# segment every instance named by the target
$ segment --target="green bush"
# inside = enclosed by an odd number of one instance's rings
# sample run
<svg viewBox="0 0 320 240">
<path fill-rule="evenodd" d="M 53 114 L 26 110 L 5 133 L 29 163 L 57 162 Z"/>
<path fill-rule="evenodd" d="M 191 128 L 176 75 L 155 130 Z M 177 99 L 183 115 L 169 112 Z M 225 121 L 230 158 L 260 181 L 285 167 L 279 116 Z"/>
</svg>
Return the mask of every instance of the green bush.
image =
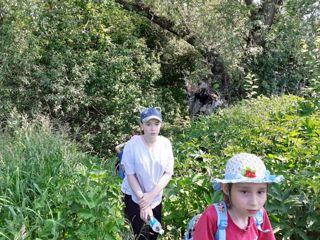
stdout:
<svg viewBox="0 0 320 240">
<path fill-rule="evenodd" d="M 319 191 L 320 187 L 319 182 L 319 149 L 320 119 L 319 102 L 293 96 L 273 97 L 247 101 L 219 112 L 214 116 L 200 118 L 182 130 L 176 126 L 168 127 L 166 131 L 172 133 L 179 131 L 179 135 L 171 136 L 174 145 L 175 159 L 175 175 L 165 191 L 164 198 L 164 225 L 166 233 L 161 239 L 181 239 L 188 222 L 193 215 L 203 211 L 208 205 L 221 199 L 221 195 L 213 191 L 210 181 L 212 177 L 222 177 L 226 160 L 236 153 L 244 151 L 254 153 L 263 157 L 267 166 L 273 173 L 285 175 L 285 182 L 270 188 L 267 208 L 278 239 L 319 239 Z M 6 129 L 0 133 L 0 155 L 0 236 L 4 239 L 42 239 L 133 239 L 129 225 L 125 222 L 122 212 L 122 194 L 120 190 L 120 180 L 115 176 L 114 169 L 115 159 L 99 159 L 79 151 L 74 143 L 67 141 L 63 133 L 53 132 L 48 120 L 41 118 L 31 122 L 18 114 L 10 116 Z"/>
<path fill-rule="evenodd" d="M 65 137 L 59 133 L 53 133 L 48 120 L 42 119 L 32 122 L 25 121 L 23 117 L 19 118 L 16 116 L 10 123 L 5 131 L 0 134 L 1 147 L 0 152 L 0 179 L 1 183 L 0 190 L 0 233 L 1 239 L 121 239 L 121 231 L 124 227 L 124 221 L 121 210 L 122 206 L 119 181 L 114 181 L 113 167 L 114 162 L 99 159 L 80 152 L 74 143 L 67 141 Z"/>
<path fill-rule="evenodd" d="M 226 160 L 237 152 L 250 152 L 262 156 L 267 166 L 274 174 L 283 174 L 286 180 L 280 185 L 271 187 L 267 207 L 272 222 L 278 238 L 285 239 L 318 239 L 320 226 L 320 198 L 319 194 L 320 150 L 319 140 L 320 128 L 320 120 L 319 102 L 309 100 L 293 96 L 284 96 L 273 98 L 261 98 L 249 101 L 245 101 L 233 107 L 221 111 L 214 116 L 201 118 L 193 123 L 189 129 L 185 129 L 183 134 L 176 138 L 174 145 L 176 161 L 175 175 L 166 192 L 165 219 L 170 234 L 176 238 L 182 234 L 185 230 L 187 222 L 196 213 L 203 211 L 205 207 L 220 198 L 218 194 L 213 192 L 210 182 L 211 177 L 222 177 Z"/>
<path fill-rule="evenodd" d="M 55 125 L 63 125 L 69 128 L 69 132 L 79 142 L 83 143 L 84 149 L 89 149 L 102 154 L 110 154 L 116 144 L 125 140 L 138 123 L 139 107 L 144 106 L 159 106 L 163 109 L 166 119 L 170 121 L 171 117 L 179 114 L 186 115 L 186 108 L 182 106 L 184 102 L 180 95 L 176 98 L 170 82 L 159 84 L 155 83 L 161 78 L 160 63 L 160 53 L 146 45 L 147 40 L 140 28 L 152 26 L 146 20 L 121 9 L 114 1 L 59 1 L 55 0 L 43 2 L 31 0 L 21 4 L 16 1 L 5 1 L 0 3 L 0 7 L 3 11 L 0 17 L 0 60 L 0 102 L 0 121 L 2 126 L 5 122 L 10 113 L 15 109 L 20 113 L 27 114 L 29 118 L 34 118 L 39 114 L 48 116 Z M 174 89 L 184 89 L 181 84 Z"/>
</svg>

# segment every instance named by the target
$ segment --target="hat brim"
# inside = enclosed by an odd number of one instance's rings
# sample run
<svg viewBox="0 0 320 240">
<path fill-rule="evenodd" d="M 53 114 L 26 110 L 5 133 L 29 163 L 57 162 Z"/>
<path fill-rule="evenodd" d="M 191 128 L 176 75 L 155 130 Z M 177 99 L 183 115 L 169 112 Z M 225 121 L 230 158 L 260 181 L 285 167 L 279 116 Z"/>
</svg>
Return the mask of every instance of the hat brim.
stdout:
<svg viewBox="0 0 320 240">
<path fill-rule="evenodd" d="M 216 178 L 212 180 L 213 188 L 217 191 L 221 190 L 221 183 L 278 183 L 284 180 L 284 178 L 282 175 L 278 176 L 273 175 L 269 175 L 268 178 L 259 179 L 255 179 L 244 177 L 237 179 L 220 179 Z"/>
<path fill-rule="evenodd" d="M 159 120 L 157 121 L 162 122 L 162 119 L 160 117 L 156 116 L 149 116 L 145 118 L 142 120 L 142 123 L 145 123 L 152 119 Z"/>
</svg>

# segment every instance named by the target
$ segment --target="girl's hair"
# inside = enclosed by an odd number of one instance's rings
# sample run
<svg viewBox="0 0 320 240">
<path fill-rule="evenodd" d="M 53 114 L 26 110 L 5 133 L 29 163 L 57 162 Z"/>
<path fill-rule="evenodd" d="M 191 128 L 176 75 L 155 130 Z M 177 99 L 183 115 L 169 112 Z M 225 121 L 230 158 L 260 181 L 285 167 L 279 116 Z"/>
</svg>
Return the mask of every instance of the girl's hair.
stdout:
<svg viewBox="0 0 320 240">
<path fill-rule="evenodd" d="M 226 204 L 228 209 L 231 209 L 232 205 L 231 200 L 231 193 L 232 183 L 226 183 L 226 187 L 227 187 L 228 194 L 225 194 L 223 191 L 223 199 Z"/>
</svg>

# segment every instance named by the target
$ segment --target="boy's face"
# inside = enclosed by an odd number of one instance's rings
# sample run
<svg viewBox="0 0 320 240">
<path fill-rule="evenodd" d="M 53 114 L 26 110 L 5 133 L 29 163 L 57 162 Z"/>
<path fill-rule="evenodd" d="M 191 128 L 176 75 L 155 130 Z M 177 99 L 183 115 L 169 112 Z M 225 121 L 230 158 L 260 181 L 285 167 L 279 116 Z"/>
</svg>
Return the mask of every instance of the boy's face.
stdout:
<svg viewBox="0 0 320 240">
<path fill-rule="evenodd" d="M 151 137 L 158 136 L 158 135 L 160 131 L 161 126 L 161 122 L 155 119 L 151 119 L 145 123 L 142 123 L 142 127 L 144 132 L 144 135 L 150 136 Z"/>
<path fill-rule="evenodd" d="M 229 196 L 231 202 L 232 210 L 237 216 L 242 217 L 253 217 L 264 205 L 267 199 L 267 183 L 233 183 L 231 189 L 231 196 Z M 222 187 L 225 194 L 229 195 L 229 193 L 225 191 L 227 187 Z"/>
</svg>

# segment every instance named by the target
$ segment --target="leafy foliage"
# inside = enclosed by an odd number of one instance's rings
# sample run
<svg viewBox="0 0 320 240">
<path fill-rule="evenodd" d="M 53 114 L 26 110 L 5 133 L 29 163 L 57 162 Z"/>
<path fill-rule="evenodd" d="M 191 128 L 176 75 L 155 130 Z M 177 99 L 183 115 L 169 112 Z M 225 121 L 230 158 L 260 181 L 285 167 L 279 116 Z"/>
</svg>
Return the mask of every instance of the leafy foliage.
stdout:
<svg viewBox="0 0 320 240">
<path fill-rule="evenodd" d="M 312 76 L 311 72 L 305 67 L 312 65 L 312 69 L 316 68 L 316 61 L 306 61 L 301 52 L 301 42 L 307 41 L 311 45 L 315 41 L 319 24 L 319 5 L 316 0 L 304 1 L 300 0 L 280 1 L 222 1 L 218 0 L 204 1 L 191 0 L 187 1 L 165 1 L 157 0 L 153 1 L 146 0 L 142 1 L 122 1 L 150 7 L 157 16 L 164 17 L 174 25 L 169 31 L 178 33 L 176 35 L 192 45 L 199 54 L 198 61 L 208 65 L 201 71 L 186 69 L 186 78 L 190 81 L 196 81 L 200 78 L 209 82 L 214 86 L 219 86 L 218 90 L 222 91 L 223 96 L 229 100 L 235 100 L 244 97 L 245 79 L 249 73 L 255 75 L 259 79 L 257 93 L 270 96 L 281 93 L 299 93 L 303 87 L 311 85 L 309 80 Z M 317 48 L 312 48 L 317 52 Z M 192 63 L 193 66 L 197 61 Z"/>
<path fill-rule="evenodd" d="M 159 28 L 147 19 L 131 11 L 126 10 L 114 0 L 102 1 L 41 1 L 33 0 L 27 1 L 5 0 L 0 3 L 1 12 L 0 19 L 0 102 L 0 119 L 3 126 L 10 113 L 16 110 L 31 119 L 40 114 L 48 116 L 57 126 L 62 125 L 69 129 L 69 133 L 87 150 L 109 155 L 117 143 L 123 141 L 135 131 L 139 106 L 161 106 L 166 120 L 172 124 L 179 124 L 179 119 L 187 117 L 186 95 L 185 90 L 186 83 L 205 81 L 209 82 L 214 90 L 221 90 L 224 83 L 226 86 L 224 96 L 231 101 L 246 97 L 251 98 L 262 94 L 275 95 L 282 93 L 300 93 L 301 88 L 308 96 L 316 96 L 319 89 L 319 21 L 317 13 L 319 6 L 316 1 L 288 0 L 276 13 L 273 24 L 268 26 L 263 22 L 265 17 L 260 5 L 247 5 L 242 1 L 222 1 L 218 0 L 202 2 L 192 0 L 188 1 L 127 1 L 148 4 L 156 14 L 167 18 L 174 23 L 173 30 L 189 33 L 180 39 L 171 33 Z M 248 44 L 248 37 L 254 29 L 261 44 Z M 223 78 L 219 71 L 227 74 Z M 213 64 L 218 59 L 220 64 Z"/>
<path fill-rule="evenodd" d="M 249 74 L 245 77 L 244 88 L 247 100 L 248 99 L 250 99 L 256 97 L 257 93 L 256 90 L 258 87 L 256 83 L 257 83 L 257 80 L 254 74 L 248 73 Z"/>
<path fill-rule="evenodd" d="M 107 161 L 103 161 L 78 151 L 74 143 L 67 141 L 63 135 L 52 132 L 52 128 L 47 119 L 41 118 L 31 123 L 26 121 L 24 117 L 14 116 L 5 134 L 0 134 L 0 141 L 3 146 L 0 151 L 0 170 L 1 174 L 0 203 L 0 234 L 3 239 L 122 239 L 120 229 L 124 228 L 124 220 L 121 213 L 121 196 L 119 187 L 112 177 L 112 167 Z"/>
<path fill-rule="evenodd" d="M 224 167 L 227 159 L 236 153 L 244 151 L 254 153 L 263 157 L 267 166 L 273 173 L 285 175 L 285 183 L 269 187 L 269 200 L 266 206 L 278 239 L 319 239 L 319 171 L 319 137 L 320 131 L 319 102 L 293 96 L 271 98 L 259 97 L 258 99 L 246 100 L 237 105 L 220 111 L 214 116 L 200 118 L 189 126 L 180 127 L 176 126 L 168 127 L 167 132 L 172 134 L 175 154 L 175 174 L 164 194 L 164 225 L 166 233 L 163 239 L 180 239 L 185 231 L 187 223 L 193 215 L 202 211 L 210 204 L 221 199 L 221 194 L 213 191 L 210 181 L 212 177 L 222 177 Z M 120 179 L 115 176 L 114 165 L 115 159 L 101 159 L 80 152 L 74 143 L 68 141 L 62 132 L 54 132 L 47 118 L 40 117 L 36 120 L 30 122 L 25 116 L 15 113 L 10 116 L 6 128 L 0 133 L 0 142 L 3 146 L 0 150 L 0 179 L 2 183 L 0 189 L 0 235 L 5 239 L 97 239 L 133 239 L 131 231 L 122 214 L 122 194 L 120 190 Z M 174 135 L 179 129 L 180 135 Z"/>
<path fill-rule="evenodd" d="M 320 155 L 319 146 L 320 123 L 319 119 L 319 102 L 291 96 L 285 96 L 277 98 L 258 98 L 257 100 L 245 101 L 233 107 L 220 111 L 218 115 L 200 119 L 192 124 L 175 142 L 174 146 L 176 159 L 175 178 L 170 185 L 166 202 L 166 221 L 172 231 L 173 236 L 181 236 L 189 219 L 196 213 L 203 211 L 205 207 L 220 198 L 219 193 L 213 192 L 210 182 L 211 177 L 222 177 L 223 170 L 227 159 L 239 152 L 250 152 L 262 156 L 265 160 L 267 167 L 272 173 L 285 175 L 285 182 L 277 186 L 271 186 L 269 193 L 269 202 L 266 206 L 277 235 L 281 239 L 318 239 L 320 226 L 319 217 L 319 159 Z"/>
<path fill-rule="evenodd" d="M 280 92 L 298 94 L 302 88 L 311 86 L 310 80 L 315 79 L 313 71 L 317 72 L 318 67 L 317 63 L 319 48 L 315 43 L 317 42 L 317 33 L 319 26 L 319 19 L 316 14 L 319 10 L 319 5 L 314 1 L 307 1 L 294 0 L 290 1 L 285 1 L 283 7 L 280 11 L 273 24 L 271 29 L 265 33 L 265 42 L 263 51 L 256 55 L 251 57 L 249 63 L 251 71 L 255 74 L 260 81 L 259 86 L 259 91 L 264 94 L 273 95 Z M 310 51 L 306 51 L 307 47 Z"/>
<path fill-rule="evenodd" d="M 159 53 L 148 47 L 144 31 L 149 25 L 145 20 L 121 10 L 113 1 L 66 1 L 62 2 L 53 0 L 44 2 L 38 1 L 29 1 L 23 5 L 13 1 L 6 1 L 1 4 L 5 10 L 0 25 L 1 43 L 0 60 L 0 99 L 2 103 L 0 110 L 0 117 L 4 123 L 8 115 L 15 109 L 19 112 L 27 114 L 30 119 L 40 114 L 47 115 L 57 125 L 62 124 L 66 126 L 77 140 L 82 143 L 85 148 L 107 155 L 118 141 L 124 141 L 138 123 L 137 118 L 140 106 L 160 105 L 168 119 L 176 113 L 185 115 L 187 109 L 182 106 L 184 100 L 180 96 L 176 99 L 171 87 L 175 83 L 155 84 L 161 78 Z"/>
</svg>

